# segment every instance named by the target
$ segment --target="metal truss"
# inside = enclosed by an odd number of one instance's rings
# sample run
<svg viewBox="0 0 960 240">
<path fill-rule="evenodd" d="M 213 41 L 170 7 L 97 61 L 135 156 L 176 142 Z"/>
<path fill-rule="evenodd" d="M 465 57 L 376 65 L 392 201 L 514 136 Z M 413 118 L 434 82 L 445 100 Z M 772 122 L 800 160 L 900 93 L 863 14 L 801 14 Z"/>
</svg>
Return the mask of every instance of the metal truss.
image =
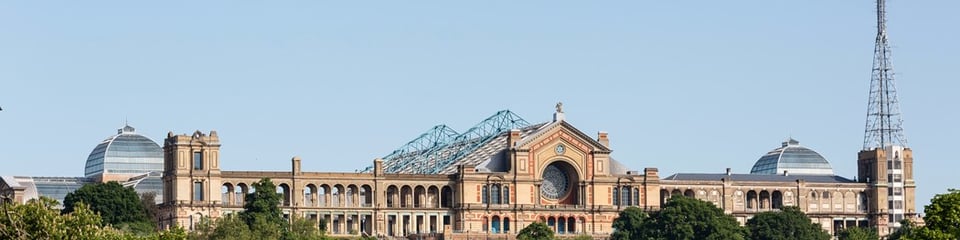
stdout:
<svg viewBox="0 0 960 240">
<path fill-rule="evenodd" d="M 885 0 L 877 0 L 877 32 L 868 104 L 868 109 L 863 148 L 866 150 L 885 147 L 890 145 L 907 146 L 907 141 L 903 132 L 901 115 L 897 93 L 894 83 L 894 73 L 890 48 L 887 36 L 886 21 Z"/>
<path fill-rule="evenodd" d="M 436 174 L 500 134 L 511 129 L 527 127 L 531 124 L 516 114 L 507 110 L 502 110 L 487 118 L 463 133 L 459 134 L 445 125 L 438 125 L 384 157 L 384 172 L 391 173 L 422 174 Z M 364 172 L 372 171 L 372 167 L 368 167 Z"/>
</svg>

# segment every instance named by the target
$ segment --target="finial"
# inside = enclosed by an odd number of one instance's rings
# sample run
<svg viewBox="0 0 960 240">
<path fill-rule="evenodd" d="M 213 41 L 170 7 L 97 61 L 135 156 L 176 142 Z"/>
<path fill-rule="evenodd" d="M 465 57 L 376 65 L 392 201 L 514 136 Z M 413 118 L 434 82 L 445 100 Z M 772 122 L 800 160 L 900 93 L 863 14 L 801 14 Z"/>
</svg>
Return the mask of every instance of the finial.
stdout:
<svg viewBox="0 0 960 240">
<path fill-rule="evenodd" d="M 563 106 L 562 102 L 557 102 L 556 107 L 556 112 L 559 113 L 563 113 L 562 106 L 563 108 Z"/>
</svg>

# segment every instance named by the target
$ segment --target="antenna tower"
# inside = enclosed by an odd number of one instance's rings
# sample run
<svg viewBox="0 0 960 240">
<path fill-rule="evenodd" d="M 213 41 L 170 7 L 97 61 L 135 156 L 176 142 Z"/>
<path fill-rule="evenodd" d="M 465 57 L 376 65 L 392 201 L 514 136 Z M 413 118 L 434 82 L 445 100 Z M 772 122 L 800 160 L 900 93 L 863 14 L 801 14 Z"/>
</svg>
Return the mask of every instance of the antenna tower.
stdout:
<svg viewBox="0 0 960 240">
<path fill-rule="evenodd" d="M 899 103 L 894 82 L 894 73 L 891 58 L 891 53 L 886 30 L 886 21 L 885 0 L 877 0 L 877 32 L 869 97 L 863 149 L 867 150 L 895 145 L 906 147 L 907 141 L 903 133 L 901 114 L 899 107 Z"/>
</svg>

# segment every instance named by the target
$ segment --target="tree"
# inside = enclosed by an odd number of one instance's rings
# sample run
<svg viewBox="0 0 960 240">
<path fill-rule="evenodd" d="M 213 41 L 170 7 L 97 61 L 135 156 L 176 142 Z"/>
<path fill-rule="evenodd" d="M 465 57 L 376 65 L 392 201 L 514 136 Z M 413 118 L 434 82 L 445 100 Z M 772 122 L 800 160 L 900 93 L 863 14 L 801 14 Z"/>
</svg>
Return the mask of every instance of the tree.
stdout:
<svg viewBox="0 0 960 240">
<path fill-rule="evenodd" d="M 957 238 L 955 237 L 960 237 L 960 190 L 954 189 L 949 189 L 947 193 L 943 194 L 938 194 L 931 200 L 931 204 L 926 206 L 924 210 L 925 216 L 924 215 L 925 228 L 935 231 L 944 233 L 948 237 Z"/>
<path fill-rule="evenodd" d="M 552 240 L 554 236 L 554 231 L 545 224 L 541 222 L 534 222 L 522 229 L 520 231 L 517 236 L 517 240 Z"/>
<path fill-rule="evenodd" d="M 878 234 L 876 230 L 871 228 L 866 228 L 852 227 L 843 229 L 838 232 L 838 240 L 876 240 L 880 239 Z"/>
<path fill-rule="evenodd" d="M 829 234 L 821 228 L 819 224 L 814 224 L 798 207 L 790 206 L 784 208 L 780 211 L 774 211 L 759 213 L 749 220 L 746 225 L 750 232 L 750 239 L 785 240 L 796 239 L 800 240 L 817 239 L 827 240 L 831 238 Z"/>
<path fill-rule="evenodd" d="M 639 208 L 631 206 L 620 212 L 618 217 L 614 221 L 612 225 L 614 231 L 611 236 L 611 240 L 629 240 L 641 238 L 641 236 L 650 235 L 643 232 L 646 229 L 643 224 L 646 224 L 647 214 Z"/>
<path fill-rule="evenodd" d="M 240 213 L 240 217 L 246 222 L 248 226 L 253 226 L 259 221 L 266 223 L 275 224 L 285 226 L 286 222 L 282 217 L 282 212 L 279 206 L 282 196 L 276 192 L 276 187 L 269 178 L 264 178 L 259 181 L 251 185 L 256 191 L 246 194 L 244 207 L 245 211 Z"/>
<path fill-rule="evenodd" d="M 122 228 L 129 228 L 137 232 L 154 232 L 154 228 L 147 216 L 144 208 L 137 193 L 130 187 L 124 187 L 116 182 L 88 184 L 65 196 L 62 213 L 66 214 L 74 211 L 76 204 L 81 202 L 86 204 L 102 218 L 103 224 L 113 225 Z"/>
<path fill-rule="evenodd" d="M 744 239 L 746 235 L 745 229 L 731 216 L 726 214 L 711 203 L 693 198 L 681 196 L 673 196 L 664 206 L 661 210 L 652 214 L 650 218 L 645 221 L 641 230 L 631 229 L 631 239 L 706 239 L 710 240 L 729 239 Z M 633 233 L 641 233 L 634 237 Z"/>
<path fill-rule="evenodd" d="M 140 202 L 144 209 L 144 213 L 149 221 L 155 226 L 159 225 L 158 220 L 159 222 L 159 205 L 156 204 L 156 200 L 157 192 L 147 192 L 140 195 Z"/>
</svg>

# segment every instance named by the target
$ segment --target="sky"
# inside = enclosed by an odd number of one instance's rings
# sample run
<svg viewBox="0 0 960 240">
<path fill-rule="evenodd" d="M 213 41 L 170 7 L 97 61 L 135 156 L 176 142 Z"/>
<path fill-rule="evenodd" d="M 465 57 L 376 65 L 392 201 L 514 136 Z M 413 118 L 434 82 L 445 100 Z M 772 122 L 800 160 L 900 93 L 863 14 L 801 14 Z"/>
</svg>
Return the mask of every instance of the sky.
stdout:
<svg viewBox="0 0 960 240">
<path fill-rule="evenodd" d="M 436 125 L 446 124 L 461 132 L 500 110 L 509 109 L 532 123 L 550 121 L 556 101 L 563 101 L 567 121 L 590 135 L 607 130 L 615 159 L 636 170 L 655 166 L 663 177 L 679 172 L 748 172 L 758 158 L 791 136 L 826 157 L 840 176 L 855 177 L 857 152 L 862 149 L 867 99 L 876 30 L 874 1 L 744 1 L 157 1 L 3 1 L 0 5 L 0 170 L 0 175 L 55 176 L 82 176 L 87 155 L 99 143 L 127 123 L 157 142 L 171 132 L 178 134 L 216 130 L 222 140 L 222 170 L 289 170 L 291 156 L 301 156 L 304 171 L 357 171 Z M 956 75 L 960 16 L 960 1 L 916 1 L 888 0 L 888 27 L 906 136 L 913 151 L 919 210 L 936 194 L 960 186 L 954 177 L 958 159 L 953 138 L 960 134 Z"/>
</svg>

